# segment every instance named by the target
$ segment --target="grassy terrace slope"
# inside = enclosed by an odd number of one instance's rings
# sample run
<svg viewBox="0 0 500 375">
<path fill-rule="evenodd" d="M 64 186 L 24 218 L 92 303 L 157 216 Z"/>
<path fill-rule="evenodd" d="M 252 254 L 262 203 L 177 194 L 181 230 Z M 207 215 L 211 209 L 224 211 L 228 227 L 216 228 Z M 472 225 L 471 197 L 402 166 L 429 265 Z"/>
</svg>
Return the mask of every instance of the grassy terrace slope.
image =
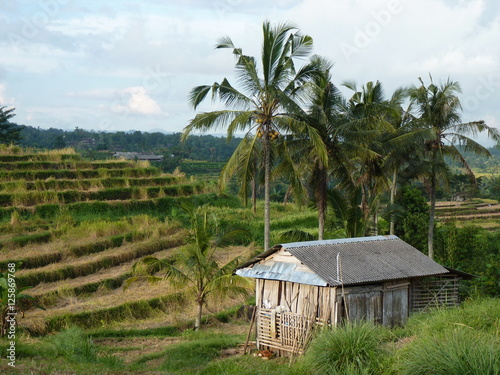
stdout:
<svg viewBox="0 0 500 375">
<path fill-rule="evenodd" d="M 179 203 L 190 202 L 195 205 L 209 203 L 224 206 L 224 198 L 219 198 L 202 183 L 186 178 L 184 174 L 166 174 L 144 162 L 116 160 L 108 161 L 85 161 L 71 149 L 43 152 L 4 146 L 0 148 L 0 269 L 5 269 L 8 263 L 17 263 L 16 278 L 18 287 L 32 286 L 28 293 L 36 298 L 47 310 L 32 309 L 25 303 L 25 318 L 19 320 L 19 325 L 33 333 L 42 333 L 61 329 L 74 324 L 89 328 L 101 327 L 128 319 L 143 319 L 160 315 L 165 317 L 165 322 L 176 320 L 174 310 L 179 317 L 184 316 L 179 309 L 180 303 L 188 307 L 181 290 L 171 290 L 164 284 L 152 287 L 144 284 L 135 285 L 125 292 L 122 287 L 124 280 L 131 276 L 131 266 L 141 258 L 151 255 L 161 258 L 168 258 L 184 245 L 186 232 L 177 218 L 182 218 Z"/>
<path fill-rule="evenodd" d="M 489 230 L 495 230 L 500 228 L 500 205 L 497 200 L 477 199 L 471 199 L 473 200 L 462 202 L 437 202 L 436 207 L 436 214 L 440 221 L 447 222 L 453 221 L 459 226 L 467 224 L 472 224 L 477 225 Z"/>
</svg>

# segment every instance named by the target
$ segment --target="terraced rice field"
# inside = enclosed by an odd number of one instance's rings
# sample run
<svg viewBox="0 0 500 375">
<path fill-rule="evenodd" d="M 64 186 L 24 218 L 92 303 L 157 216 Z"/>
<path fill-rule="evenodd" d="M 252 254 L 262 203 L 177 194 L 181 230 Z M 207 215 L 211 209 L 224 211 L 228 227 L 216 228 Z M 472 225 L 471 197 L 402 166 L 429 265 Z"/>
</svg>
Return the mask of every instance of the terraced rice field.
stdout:
<svg viewBox="0 0 500 375">
<path fill-rule="evenodd" d="M 473 200 L 462 202 L 453 202 L 449 201 L 445 202 L 437 202 L 436 207 L 436 215 L 439 220 L 443 222 L 455 222 L 457 226 L 469 225 L 470 224 L 477 225 L 489 230 L 495 230 L 500 229 L 500 204 L 497 200 L 477 199 L 471 199 Z"/>
<path fill-rule="evenodd" d="M 187 178 L 182 174 L 177 175 L 165 174 L 143 162 L 118 160 L 93 162 L 84 160 L 71 149 L 48 152 L 39 152 L 4 146 L 0 151 L 0 269 L 5 269 L 8 263 L 17 263 L 16 279 L 19 287 L 32 286 L 26 293 L 32 295 L 46 310 L 35 309 L 25 302 L 25 317 L 19 319 L 20 326 L 37 335 L 61 329 L 74 324 L 87 328 L 98 328 L 133 320 L 140 321 L 161 316 L 165 324 L 186 318 L 184 310 L 189 304 L 181 290 L 171 290 L 166 282 L 154 286 L 139 282 L 124 291 L 122 282 L 131 276 L 132 265 L 143 257 L 151 255 L 163 259 L 168 258 L 185 244 L 186 230 L 173 218 L 179 210 L 178 203 L 188 201 L 198 205 L 216 200 L 214 193 L 202 183 Z"/>
</svg>

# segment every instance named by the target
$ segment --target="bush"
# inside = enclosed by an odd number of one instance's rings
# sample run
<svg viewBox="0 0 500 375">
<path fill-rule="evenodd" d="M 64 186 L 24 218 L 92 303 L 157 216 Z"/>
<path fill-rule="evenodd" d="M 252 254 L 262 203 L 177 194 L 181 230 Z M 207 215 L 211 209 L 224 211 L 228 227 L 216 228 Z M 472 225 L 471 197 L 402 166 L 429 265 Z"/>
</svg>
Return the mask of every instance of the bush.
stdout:
<svg viewBox="0 0 500 375">
<path fill-rule="evenodd" d="M 426 335 L 420 336 L 404 350 L 401 360 L 401 366 L 402 374 L 416 375 L 500 375 L 500 347 L 493 336 L 486 336 L 468 328 L 462 328 L 445 335 Z"/>
<path fill-rule="evenodd" d="M 359 323 L 349 323 L 341 327 L 323 330 L 314 338 L 306 353 L 304 360 L 307 366 L 311 369 L 314 374 L 371 374 L 378 373 L 383 352 L 380 347 L 381 335 L 381 330 L 370 323 L 364 322 Z"/>
<path fill-rule="evenodd" d="M 71 327 L 59 333 L 52 338 L 52 342 L 55 346 L 57 355 L 61 356 L 69 360 L 84 360 L 90 362 L 95 362 L 97 359 L 97 350 L 90 337 L 85 334 L 82 329 L 75 327 Z"/>
</svg>

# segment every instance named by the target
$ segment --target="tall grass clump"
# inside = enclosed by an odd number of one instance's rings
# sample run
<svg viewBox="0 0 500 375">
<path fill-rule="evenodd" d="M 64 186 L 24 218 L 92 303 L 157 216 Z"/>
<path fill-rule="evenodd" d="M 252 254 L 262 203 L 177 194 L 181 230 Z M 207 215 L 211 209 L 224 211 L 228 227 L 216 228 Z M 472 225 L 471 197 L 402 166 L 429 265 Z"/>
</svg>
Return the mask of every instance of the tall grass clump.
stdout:
<svg viewBox="0 0 500 375">
<path fill-rule="evenodd" d="M 499 311 L 500 313 L 500 299 L 496 298 L 482 298 L 475 300 L 469 300 L 465 302 L 458 308 L 439 308 L 435 309 L 430 312 L 419 313 L 411 316 L 405 328 L 411 334 L 422 335 L 429 335 L 447 332 L 458 327 L 469 327 L 469 329 L 486 332 L 497 335 L 500 330 Z"/>
<path fill-rule="evenodd" d="M 51 340 L 55 347 L 57 355 L 69 360 L 79 361 L 84 360 L 88 362 L 95 362 L 97 359 L 97 349 L 93 342 L 91 337 L 86 335 L 80 327 L 71 327 L 55 335 Z"/>
<path fill-rule="evenodd" d="M 433 335 L 419 335 L 403 352 L 400 365 L 402 375 L 500 375 L 500 347 L 498 339 L 493 336 L 482 334 L 469 328 L 463 327 L 447 334 Z"/>
<path fill-rule="evenodd" d="M 386 355 L 381 348 L 381 330 L 370 323 L 366 322 L 358 322 L 354 323 L 348 323 L 344 326 L 330 329 L 326 329 L 318 333 L 311 343 L 304 357 L 304 364 L 310 369 L 312 374 L 333 374 L 337 375 L 358 374 L 375 374 L 380 373 L 381 359 Z"/>
<path fill-rule="evenodd" d="M 50 340 L 55 349 L 55 355 L 62 357 L 70 362 L 77 363 L 83 363 L 102 364 L 109 368 L 119 369 L 123 368 L 123 362 L 114 356 L 100 355 L 98 347 L 94 343 L 91 336 L 86 335 L 82 329 L 77 327 L 71 327 L 53 336 Z M 96 369 L 98 373 L 100 371 Z"/>
</svg>

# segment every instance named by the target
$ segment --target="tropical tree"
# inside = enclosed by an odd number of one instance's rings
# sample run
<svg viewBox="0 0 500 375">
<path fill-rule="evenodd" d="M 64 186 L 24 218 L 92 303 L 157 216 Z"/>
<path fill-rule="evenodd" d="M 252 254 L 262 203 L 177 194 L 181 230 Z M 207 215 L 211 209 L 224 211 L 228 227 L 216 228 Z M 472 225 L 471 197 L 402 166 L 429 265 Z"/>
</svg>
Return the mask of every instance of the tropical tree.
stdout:
<svg viewBox="0 0 500 375">
<path fill-rule="evenodd" d="M 362 192 L 361 207 L 365 223 L 366 235 L 369 231 L 368 220 L 371 212 L 374 212 L 374 232 L 377 233 L 378 209 L 381 193 L 389 188 L 389 183 L 384 166 L 384 157 L 387 150 L 384 146 L 384 137 L 395 132 L 394 126 L 388 119 L 393 109 L 389 101 L 385 99 L 382 84 L 378 81 L 374 83 L 369 81 L 358 90 L 355 82 L 346 82 L 342 84 L 354 92 L 347 105 L 349 122 L 360 132 L 364 134 L 362 142 L 364 152 L 359 152 L 355 160 L 355 184 L 360 187 Z"/>
<path fill-rule="evenodd" d="M 351 177 L 352 165 L 351 161 L 357 152 L 362 152 L 359 148 L 359 133 L 352 122 L 347 121 L 345 99 L 332 81 L 331 71 L 332 65 L 327 59 L 316 56 L 312 59 L 319 68 L 319 72 L 313 76 L 307 91 L 309 104 L 307 108 L 295 114 L 301 121 L 305 121 L 316 130 L 326 148 L 327 158 L 325 159 L 318 153 L 314 144 L 300 134 L 294 134 L 290 137 L 285 138 L 284 147 L 287 151 L 279 167 L 289 171 L 289 175 L 297 188 L 293 189 L 300 195 L 306 189 L 314 196 L 314 200 L 318 213 L 318 239 L 323 240 L 324 236 L 328 205 L 328 191 L 333 180 L 341 188 L 348 189 L 352 187 L 354 182 Z"/>
<path fill-rule="evenodd" d="M 227 181 L 235 174 L 240 182 L 240 189 L 239 193 L 246 207 L 248 204 L 248 196 L 251 195 L 252 199 L 252 207 L 255 215 L 257 208 L 257 193 L 259 181 L 261 176 L 262 164 L 262 145 L 258 138 L 247 134 L 242 140 L 222 169 L 219 180 L 219 189 L 224 192 Z"/>
<path fill-rule="evenodd" d="M 180 288 L 186 288 L 189 295 L 194 296 L 197 306 L 194 330 L 199 329 L 201 325 L 203 307 L 207 304 L 209 297 L 216 298 L 221 298 L 233 295 L 248 295 L 251 285 L 249 279 L 232 274 L 240 262 L 240 257 L 235 258 L 224 264 L 219 263 L 216 252 L 220 245 L 231 239 L 246 234 L 241 230 L 219 230 L 215 224 L 216 220 L 210 217 L 207 206 L 203 206 L 196 209 L 186 208 L 189 213 L 191 227 L 187 247 L 173 258 L 165 260 L 154 257 L 146 257 L 132 267 L 135 275 L 125 281 L 125 288 L 136 281 L 144 279 L 152 283 L 165 280 L 175 287 Z M 156 276 L 162 272 L 163 276 Z"/>
<path fill-rule="evenodd" d="M 6 144 L 15 143 L 21 139 L 20 131 L 24 128 L 8 120 L 15 116 L 14 112 L 15 108 L 5 109 L 8 108 L 4 106 L 0 106 L 0 144 Z"/>
<path fill-rule="evenodd" d="M 213 98 L 219 98 L 228 109 L 197 114 L 184 129 L 183 139 L 186 139 L 193 130 L 205 130 L 227 127 L 227 135 L 230 139 L 236 131 L 243 132 L 258 138 L 262 143 L 264 174 L 264 248 L 270 248 L 270 188 L 271 168 L 270 143 L 280 135 L 296 133 L 305 134 L 315 143 L 319 151 L 325 149 L 316 131 L 306 123 L 298 120 L 291 114 L 297 111 L 301 104 L 299 95 L 302 87 L 317 71 L 317 66 L 311 62 L 296 70 L 296 59 L 304 58 L 311 53 L 313 42 L 310 36 L 300 34 L 296 26 L 290 23 L 284 23 L 273 26 L 267 20 L 263 24 L 263 41 L 261 55 L 261 69 L 263 75 L 259 75 L 256 58 L 244 54 L 241 48 L 236 48 L 230 37 L 224 37 L 217 43 L 216 48 L 231 48 L 236 58 L 236 73 L 242 89 L 237 89 L 225 78 L 219 83 L 194 87 L 189 96 L 189 102 L 196 109 L 211 92 Z"/>
<path fill-rule="evenodd" d="M 30 286 L 26 287 L 17 288 L 12 275 L 8 271 L 4 272 L 0 272 L 0 311 L 1 317 L 0 336 L 5 336 L 9 331 L 9 327 L 17 324 L 16 314 L 21 313 L 24 318 L 24 312 L 31 307 L 36 307 L 45 310 L 43 306 L 39 305 L 37 301 L 34 297 L 23 293 L 27 289 L 31 288 Z"/>
<path fill-rule="evenodd" d="M 405 185 L 422 175 L 423 171 L 419 162 L 420 158 L 416 155 L 416 151 L 423 142 L 434 138 L 429 129 L 419 127 L 411 112 L 412 107 L 411 102 L 406 109 L 403 109 L 403 105 L 409 95 L 407 88 L 398 88 L 393 93 L 389 102 L 389 107 L 387 113 L 387 121 L 392 124 L 394 131 L 382 134 L 382 144 L 384 151 L 383 167 L 388 178 L 391 178 L 389 197 L 389 206 L 386 214 L 389 214 L 390 228 L 390 235 L 395 234 L 395 223 L 396 213 L 400 213 L 400 209 L 395 203 L 398 184 Z"/>
<path fill-rule="evenodd" d="M 421 127 L 429 129 L 432 133 L 434 139 L 425 141 L 423 145 L 424 158 L 428 166 L 428 183 L 430 199 L 430 212 L 428 236 L 428 254 L 431 259 L 434 255 L 433 244 L 435 217 L 436 191 L 440 183 L 440 178 L 447 169 L 444 157 L 447 156 L 461 164 L 470 176 L 474 178 L 472 170 L 456 145 L 462 145 L 465 152 L 469 151 L 481 155 L 491 156 L 487 149 L 466 135 L 475 135 L 485 130 L 490 138 L 500 142 L 500 134 L 498 130 L 488 126 L 482 120 L 462 123 L 461 114 L 462 109 L 458 95 L 461 91 L 460 84 L 449 79 L 445 82 L 435 85 L 430 77 L 430 84 L 426 87 L 423 80 L 419 78 L 421 85 L 417 86 L 413 85 L 409 90 L 411 100 L 414 104 Z"/>
</svg>

